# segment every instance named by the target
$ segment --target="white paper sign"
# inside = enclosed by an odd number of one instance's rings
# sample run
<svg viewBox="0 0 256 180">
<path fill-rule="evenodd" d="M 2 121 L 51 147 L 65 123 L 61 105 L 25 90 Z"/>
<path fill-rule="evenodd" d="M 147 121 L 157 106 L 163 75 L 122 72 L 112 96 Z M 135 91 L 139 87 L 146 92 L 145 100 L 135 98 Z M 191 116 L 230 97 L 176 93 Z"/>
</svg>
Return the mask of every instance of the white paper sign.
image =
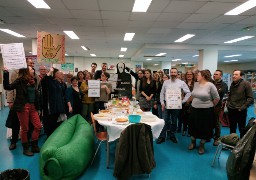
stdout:
<svg viewBox="0 0 256 180">
<path fill-rule="evenodd" d="M 98 80 L 88 80 L 88 88 L 91 89 L 100 89 L 100 81 Z"/>
<path fill-rule="evenodd" d="M 23 43 L 15 43 L 11 44 L 1 44 L 1 51 L 3 59 L 4 66 L 8 68 L 10 70 L 16 69 L 25 68 L 27 67 L 24 50 Z"/>
<path fill-rule="evenodd" d="M 166 105 L 166 109 L 182 109 L 182 103 L 181 94 L 181 90 L 179 89 L 167 89 L 165 95 Z"/>
<path fill-rule="evenodd" d="M 88 97 L 100 97 L 100 89 L 88 89 Z"/>
</svg>

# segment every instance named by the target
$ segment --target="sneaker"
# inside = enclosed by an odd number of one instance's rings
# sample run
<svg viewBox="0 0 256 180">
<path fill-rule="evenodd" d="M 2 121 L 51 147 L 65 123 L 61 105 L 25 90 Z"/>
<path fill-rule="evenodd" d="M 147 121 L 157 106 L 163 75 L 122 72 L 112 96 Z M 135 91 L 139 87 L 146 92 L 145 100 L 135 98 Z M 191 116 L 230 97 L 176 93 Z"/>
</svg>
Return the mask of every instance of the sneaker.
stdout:
<svg viewBox="0 0 256 180">
<path fill-rule="evenodd" d="M 170 140 L 174 143 L 178 143 L 177 139 L 175 138 L 177 137 L 170 137 Z"/>
<path fill-rule="evenodd" d="M 11 143 L 9 147 L 9 150 L 12 150 L 16 149 L 16 143 Z"/>
</svg>

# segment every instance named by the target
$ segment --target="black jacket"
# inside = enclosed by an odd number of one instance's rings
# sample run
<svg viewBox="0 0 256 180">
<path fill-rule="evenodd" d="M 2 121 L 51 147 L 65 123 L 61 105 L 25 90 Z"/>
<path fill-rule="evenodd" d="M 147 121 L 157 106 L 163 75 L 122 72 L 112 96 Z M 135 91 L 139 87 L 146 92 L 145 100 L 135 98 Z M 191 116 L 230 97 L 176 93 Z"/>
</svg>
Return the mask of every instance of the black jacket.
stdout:
<svg viewBox="0 0 256 180">
<path fill-rule="evenodd" d="M 250 129 L 237 144 L 228 158 L 226 166 L 227 174 L 229 180 L 249 180 L 250 172 L 251 166 L 252 168 L 252 163 L 254 158 L 256 146 L 256 125 L 253 125 Z"/>
<path fill-rule="evenodd" d="M 115 161 L 114 176 L 120 179 L 126 179 L 133 175 L 146 173 L 149 174 L 156 165 L 154 158 L 153 139 L 151 128 L 150 126 L 142 123 L 134 124 L 127 127 L 121 134 L 119 142 L 116 150 Z"/>
<path fill-rule="evenodd" d="M 9 84 L 9 73 L 8 71 L 4 71 L 3 81 L 3 85 L 5 90 L 12 90 L 16 89 L 16 97 L 14 101 L 13 108 L 11 108 L 15 111 L 20 112 L 24 110 L 24 107 L 27 102 L 27 82 L 19 78 L 14 81 L 13 83 Z M 39 103 L 38 98 L 39 100 L 39 94 L 37 90 L 35 90 L 35 103 L 34 103 L 37 110 L 39 110 Z M 35 86 L 36 88 L 36 83 Z"/>
</svg>

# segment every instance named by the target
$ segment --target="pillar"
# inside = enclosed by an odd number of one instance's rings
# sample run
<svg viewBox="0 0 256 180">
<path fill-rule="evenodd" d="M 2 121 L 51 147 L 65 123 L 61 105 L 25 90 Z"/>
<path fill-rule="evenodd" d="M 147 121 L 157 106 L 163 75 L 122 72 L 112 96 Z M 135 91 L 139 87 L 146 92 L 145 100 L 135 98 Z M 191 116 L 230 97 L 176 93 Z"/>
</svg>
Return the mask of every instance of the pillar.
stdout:
<svg viewBox="0 0 256 180">
<path fill-rule="evenodd" d="M 217 69 L 218 59 L 218 50 L 216 49 L 202 49 L 204 50 L 199 50 L 198 67 L 199 70 L 209 69 L 212 74 L 214 74 L 215 70 Z"/>
</svg>

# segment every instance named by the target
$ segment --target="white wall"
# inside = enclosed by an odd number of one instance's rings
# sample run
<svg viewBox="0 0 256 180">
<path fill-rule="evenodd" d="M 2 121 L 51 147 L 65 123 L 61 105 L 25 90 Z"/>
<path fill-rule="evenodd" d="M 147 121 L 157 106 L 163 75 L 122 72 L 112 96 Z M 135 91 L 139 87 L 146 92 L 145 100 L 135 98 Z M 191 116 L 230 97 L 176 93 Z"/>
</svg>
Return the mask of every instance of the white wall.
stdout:
<svg viewBox="0 0 256 180">
<path fill-rule="evenodd" d="M 226 73 L 232 74 L 233 70 L 237 69 L 242 70 L 256 70 L 256 62 L 252 62 L 248 63 L 238 63 L 228 64 L 230 63 L 222 64 L 218 65 L 218 69 L 222 70 L 225 74 Z"/>
</svg>

